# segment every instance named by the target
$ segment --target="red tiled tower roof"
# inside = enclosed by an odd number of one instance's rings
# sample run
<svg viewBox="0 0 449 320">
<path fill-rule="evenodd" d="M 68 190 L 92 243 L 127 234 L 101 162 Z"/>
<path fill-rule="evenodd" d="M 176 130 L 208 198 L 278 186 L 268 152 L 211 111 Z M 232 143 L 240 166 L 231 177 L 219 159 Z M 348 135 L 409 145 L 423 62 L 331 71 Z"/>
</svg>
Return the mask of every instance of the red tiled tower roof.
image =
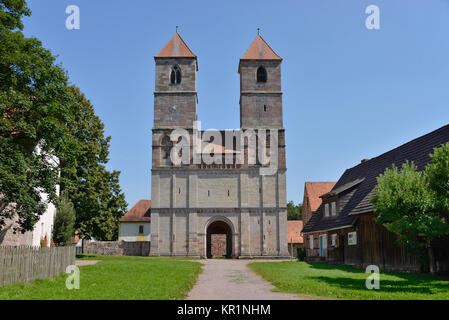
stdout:
<svg viewBox="0 0 449 320">
<path fill-rule="evenodd" d="M 274 51 L 259 34 L 257 36 L 249 48 L 241 59 L 242 60 L 281 60 L 283 59 L 274 52 Z"/>
<path fill-rule="evenodd" d="M 196 60 L 196 55 L 191 51 L 179 34 L 180 33 L 175 33 L 175 34 L 155 57 L 156 58 L 195 58 Z"/>
</svg>

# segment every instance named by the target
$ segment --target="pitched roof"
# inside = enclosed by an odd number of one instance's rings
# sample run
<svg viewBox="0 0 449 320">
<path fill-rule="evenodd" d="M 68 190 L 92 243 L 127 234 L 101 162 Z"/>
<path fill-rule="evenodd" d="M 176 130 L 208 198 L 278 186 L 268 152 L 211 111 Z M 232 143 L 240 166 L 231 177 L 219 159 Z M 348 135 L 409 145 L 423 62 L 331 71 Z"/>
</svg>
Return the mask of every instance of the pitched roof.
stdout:
<svg viewBox="0 0 449 320">
<path fill-rule="evenodd" d="M 249 48 L 241 59 L 242 60 L 282 60 L 282 58 L 277 55 L 274 51 L 265 41 L 260 35 L 258 35 L 253 42 Z"/>
<path fill-rule="evenodd" d="M 121 219 L 122 222 L 150 222 L 151 220 L 151 200 L 139 200 Z"/>
<path fill-rule="evenodd" d="M 175 34 L 155 57 L 156 58 L 195 58 L 196 60 L 196 55 L 191 51 L 179 34 L 180 33 L 175 33 Z"/>
<path fill-rule="evenodd" d="M 357 220 L 359 214 L 366 213 L 373 213 L 374 209 L 371 203 L 370 198 L 377 183 L 377 177 L 384 172 L 386 168 L 391 168 L 393 164 L 397 167 L 401 167 L 406 161 L 413 161 L 418 170 L 422 171 L 431 160 L 429 155 L 436 148 L 449 141 L 449 124 L 432 132 L 411 141 L 379 156 L 363 162 L 352 168 L 346 170 L 332 190 L 337 190 L 344 186 L 352 186 L 341 192 L 339 196 L 339 206 L 341 209 L 336 217 L 329 217 L 323 218 L 323 204 L 312 217 L 304 228 L 302 232 L 309 232 L 322 231 L 341 228 L 354 225 Z"/>
<path fill-rule="evenodd" d="M 305 191 L 310 203 L 311 211 L 313 212 L 317 210 L 321 204 L 322 200 L 320 197 L 325 194 L 331 191 L 334 186 L 335 186 L 336 182 L 306 182 L 305 185 Z"/>
<path fill-rule="evenodd" d="M 301 235 L 301 231 L 303 227 L 303 221 L 301 220 L 289 220 L 291 221 L 287 221 L 287 227 L 288 235 L 287 242 L 290 243 L 304 243 L 303 238 Z"/>
</svg>

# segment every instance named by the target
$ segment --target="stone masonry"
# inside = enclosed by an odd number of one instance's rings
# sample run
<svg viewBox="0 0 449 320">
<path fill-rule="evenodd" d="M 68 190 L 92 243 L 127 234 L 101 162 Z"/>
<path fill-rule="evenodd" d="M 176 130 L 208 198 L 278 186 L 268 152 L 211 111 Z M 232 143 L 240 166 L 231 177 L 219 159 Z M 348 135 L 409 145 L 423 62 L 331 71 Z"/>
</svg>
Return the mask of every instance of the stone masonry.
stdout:
<svg viewBox="0 0 449 320">
<path fill-rule="evenodd" d="M 224 245 L 232 257 L 246 258 L 259 257 L 288 257 L 287 240 L 286 177 L 285 154 L 285 132 L 283 126 L 281 80 L 281 60 L 259 35 L 240 62 L 239 68 L 241 88 L 240 101 L 241 126 L 240 131 L 261 129 L 266 130 L 275 130 L 278 136 L 277 145 L 278 162 L 274 164 L 249 163 L 248 159 L 249 139 L 244 141 L 244 164 L 195 163 L 191 160 L 189 164 L 175 165 L 170 160 L 170 151 L 177 141 L 171 141 L 170 134 L 174 129 L 186 129 L 191 141 L 197 114 L 197 93 L 196 76 L 198 68 L 197 59 L 177 33 L 155 58 L 156 70 L 154 100 L 154 120 L 152 146 L 151 209 L 151 256 L 190 256 L 207 257 L 214 253 L 208 252 L 208 242 L 218 234 L 225 234 Z M 179 83 L 173 83 L 173 70 L 181 69 L 182 79 Z M 266 82 L 258 82 L 256 75 L 262 67 L 266 72 Z M 261 168 L 274 166 L 274 171 L 269 174 L 261 174 Z M 222 141 L 223 153 L 229 152 L 236 156 L 236 148 L 226 149 Z M 251 52 L 269 52 L 269 56 L 253 56 Z"/>
</svg>

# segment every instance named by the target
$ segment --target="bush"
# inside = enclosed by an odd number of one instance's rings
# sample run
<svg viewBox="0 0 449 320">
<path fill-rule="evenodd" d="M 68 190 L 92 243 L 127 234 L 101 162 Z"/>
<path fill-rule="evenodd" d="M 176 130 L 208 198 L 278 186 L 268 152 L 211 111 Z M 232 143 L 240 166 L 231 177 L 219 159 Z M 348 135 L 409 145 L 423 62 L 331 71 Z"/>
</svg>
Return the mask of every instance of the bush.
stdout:
<svg viewBox="0 0 449 320">
<path fill-rule="evenodd" d="M 300 261 L 305 261 L 306 253 L 306 252 L 305 248 L 298 248 L 297 253 L 297 260 Z"/>
<path fill-rule="evenodd" d="M 73 234 L 74 236 L 75 211 L 73 205 L 70 201 L 66 192 L 63 192 L 60 198 L 60 201 L 58 206 L 54 223 L 53 236 L 54 243 L 59 246 L 67 246 L 71 245 Z"/>
</svg>

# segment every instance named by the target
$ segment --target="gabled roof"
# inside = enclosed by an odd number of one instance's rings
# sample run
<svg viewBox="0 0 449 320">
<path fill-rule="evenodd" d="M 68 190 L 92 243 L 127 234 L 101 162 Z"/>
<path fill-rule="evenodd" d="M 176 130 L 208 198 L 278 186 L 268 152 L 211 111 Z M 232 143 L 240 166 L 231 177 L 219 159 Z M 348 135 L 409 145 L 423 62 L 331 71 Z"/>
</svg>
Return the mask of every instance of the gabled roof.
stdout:
<svg viewBox="0 0 449 320">
<path fill-rule="evenodd" d="M 307 195 L 310 205 L 312 213 L 313 212 L 314 212 L 318 209 L 321 204 L 322 200 L 320 197 L 325 194 L 331 191 L 334 186 L 335 186 L 336 182 L 306 182 L 305 185 L 305 194 Z"/>
<path fill-rule="evenodd" d="M 156 58 L 192 58 L 196 59 L 197 58 L 186 44 L 179 34 L 180 33 L 175 33 L 175 34 L 155 57 Z"/>
<path fill-rule="evenodd" d="M 249 48 L 241 59 L 242 60 L 282 60 L 266 42 L 260 35 L 258 35 L 253 42 Z"/>
<path fill-rule="evenodd" d="M 290 243 L 304 243 L 303 238 L 301 235 L 301 231 L 303 227 L 303 221 L 301 220 L 289 220 L 291 221 L 287 221 L 287 227 L 288 235 L 287 242 Z"/>
<path fill-rule="evenodd" d="M 151 210 L 150 212 L 151 205 L 151 200 L 139 200 L 121 219 L 122 222 L 150 222 L 151 220 Z"/>
<path fill-rule="evenodd" d="M 374 209 L 370 200 L 374 189 L 377 184 L 377 177 L 393 165 L 400 168 L 406 161 L 413 161 L 418 170 L 422 171 L 431 160 L 429 155 L 436 148 L 449 141 L 449 124 L 387 152 L 379 156 L 363 162 L 352 168 L 346 170 L 334 187 L 332 191 L 337 191 L 342 187 L 346 186 L 345 190 L 339 195 L 341 210 L 336 217 L 329 217 L 323 218 L 323 204 L 312 217 L 304 228 L 303 232 L 310 232 L 323 231 L 342 228 L 354 225 L 359 215 L 365 213 L 373 213 Z"/>
</svg>

